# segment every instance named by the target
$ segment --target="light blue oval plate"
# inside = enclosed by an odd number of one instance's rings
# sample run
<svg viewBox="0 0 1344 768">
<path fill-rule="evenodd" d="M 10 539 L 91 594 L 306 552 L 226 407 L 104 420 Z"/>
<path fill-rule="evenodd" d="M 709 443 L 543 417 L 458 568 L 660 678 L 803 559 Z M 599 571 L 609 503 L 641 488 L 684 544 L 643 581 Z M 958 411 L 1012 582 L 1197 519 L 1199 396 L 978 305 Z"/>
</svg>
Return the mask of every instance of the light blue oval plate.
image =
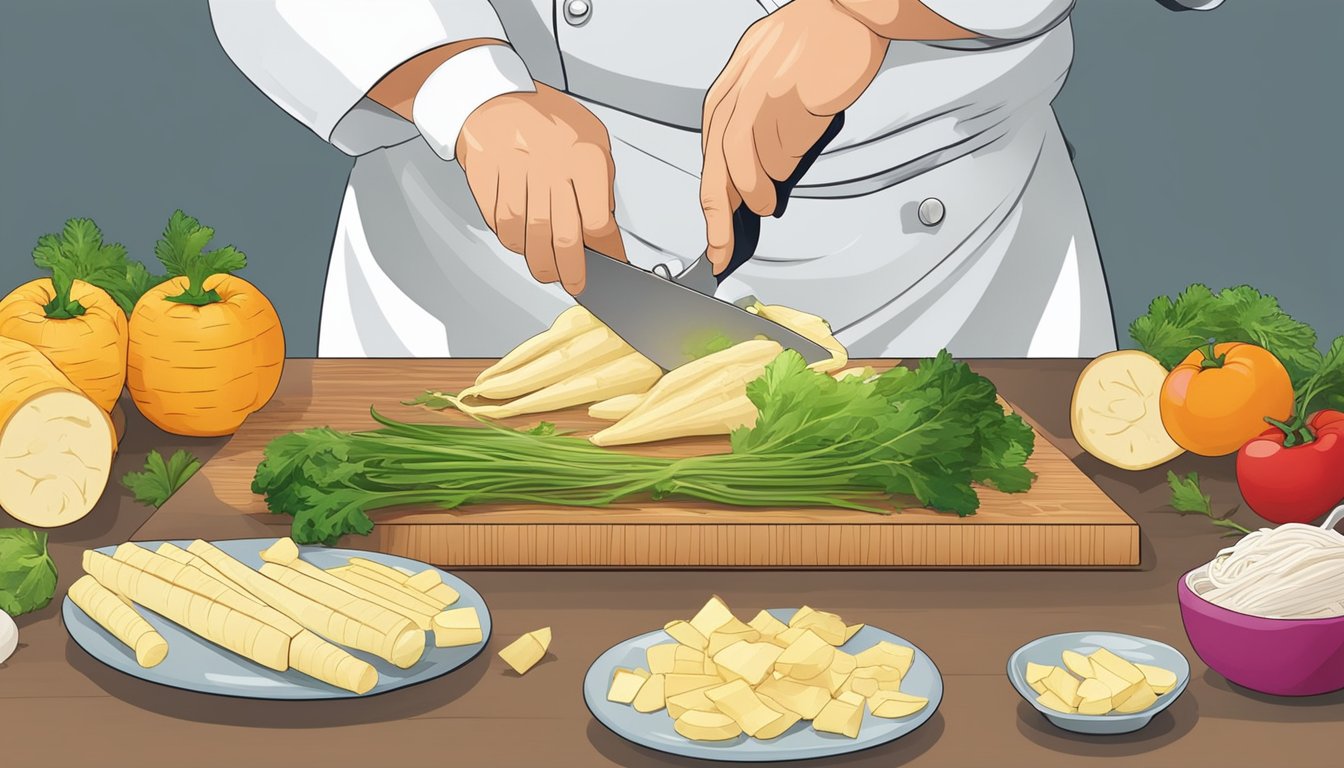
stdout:
<svg viewBox="0 0 1344 768">
<path fill-rule="evenodd" d="M 866 625 L 840 649 L 854 655 L 884 640 L 913 648 L 915 652 L 911 668 L 901 685 L 901 692 L 928 698 L 928 705 L 921 711 L 905 718 L 889 719 L 874 717 L 866 708 L 859 735 L 855 740 L 842 735 L 816 732 L 807 721 L 800 721 L 778 738 L 764 741 L 741 735 L 731 740 L 716 742 L 693 741 L 677 733 L 666 710 L 641 714 L 631 706 L 607 701 L 608 686 L 617 667 L 647 667 L 646 650 L 653 645 L 675 642 L 666 632 L 659 630 L 628 639 L 603 653 L 590 667 L 584 680 L 584 698 L 589 709 L 596 719 L 617 735 L 636 744 L 661 752 L 687 757 L 721 761 L 750 762 L 801 760 L 828 757 L 869 749 L 895 740 L 913 731 L 932 717 L 941 702 L 943 687 L 939 671 L 929 656 L 912 643 L 894 634 Z M 796 609 L 769 609 L 769 613 L 784 623 L 795 614 Z"/>
<path fill-rule="evenodd" d="M 1056 634 L 1039 638 L 1019 648 L 1009 659 L 1007 672 L 1012 685 L 1023 698 L 1057 727 L 1074 732 L 1091 735 L 1115 735 L 1133 732 L 1145 727 L 1155 715 L 1168 707 L 1182 694 L 1189 682 L 1190 668 L 1187 659 L 1175 648 L 1155 640 L 1119 633 L 1089 631 Z M 1176 673 L 1177 683 L 1172 690 L 1160 696 L 1148 709 L 1132 714 L 1086 715 L 1057 712 L 1037 702 L 1037 694 L 1025 680 L 1026 667 L 1029 662 L 1050 666 L 1063 666 L 1062 653 L 1068 649 L 1087 656 L 1102 647 L 1131 662 L 1161 667 Z"/>
<path fill-rule="evenodd" d="M 150 669 L 138 665 L 132 650 L 113 637 L 66 596 L 61 612 L 69 634 L 83 649 L 100 662 L 129 675 L 166 686 L 205 693 L 255 699 L 299 700 L 356 698 L 360 695 L 325 683 L 292 670 L 279 673 L 215 645 L 138 605 L 134 608 L 166 639 L 170 650 L 165 660 Z M 491 631 L 491 617 L 482 596 L 463 580 L 440 570 L 443 581 L 461 595 L 451 608 L 476 607 L 482 628 L 483 641 L 469 646 L 437 648 L 427 633 L 427 647 L 421 660 L 406 670 L 364 652 L 345 649 L 375 666 L 379 677 L 377 685 L 362 698 L 420 683 L 446 674 L 472 660 L 488 643 Z M 350 557 L 361 557 L 414 573 L 430 567 L 410 559 L 364 551 L 317 547 L 300 547 L 302 558 L 323 569 L 345 565 Z M 218 548 L 252 568 L 261 567 L 260 551 L 273 543 L 275 539 L 250 539 L 213 542 Z M 134 542 L 149 549 L 156 549 L 162 541 Z M 112 555 L 116 547 L 102 547 L 96 551 Z M 171 542 L 185 549 L 191 540 L 178 540 Z"/>
</svg>

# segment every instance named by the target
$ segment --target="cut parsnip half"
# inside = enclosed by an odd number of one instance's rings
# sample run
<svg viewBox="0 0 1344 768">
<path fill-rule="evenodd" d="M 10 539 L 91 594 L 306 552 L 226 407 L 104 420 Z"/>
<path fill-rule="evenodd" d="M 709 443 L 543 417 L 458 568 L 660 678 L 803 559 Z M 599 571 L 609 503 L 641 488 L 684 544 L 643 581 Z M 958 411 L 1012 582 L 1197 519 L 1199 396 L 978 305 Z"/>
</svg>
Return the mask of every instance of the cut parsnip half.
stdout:
<svg viewBox="0 0 1344 768">
<path fill-rule="evenodd" d="M 121 642 L 134 651 L 138 665 L 145 668 L 154 667 L 165 658 L 169 650 L 167 642 L 144 618 L 117 595 L 99 583 L 92 576 L 84 575 L 68 588 L 68 598 L 91 618 Z"/>
<path fill-rule="evenodd" d="M 516 368 L 494 375 L 475 385 L 460 391 L 458 398 L 478 397 L 496 400 L 506 400 L 531 393 L 580 373 L 634 352 L 633 348 L 606 326 L 600 324 L 584 331 Z"/>
<path fill-rule="evenodd" d="M 526 340 L 493 365 L 481 372 L 474 383 L 479 386 L 489 380 L 532 361 L 549 351 L 567 342 L 583 332 L 601 325 L 600 321 L 581 305 L 575 305 L 562 312 L 547 330 Z"/>
<path fill-rule="evenodd" d="M 781 305 L 768 305 L 758 304 L 756 308 L 757 314 L 771 321 L 782 325 L 827 349 L 832 355 L 830 359 L 811 364 L 810 369 L 824 373 L 831 373 L 842 370 L 848 362 L 847 350 L 835 338 L 828 323 L 820 317 Z"/>
<path fill-rule="evenodd" d="M 116 446 L 115 430 L 108 415 L 84 394 L 39 351 L 25 343 L 0 336 L 0 508 L 15 519 L 32 527 L 49 528 L 67 525 L 83 518 L 93 508 L 106 487 Z"/>
<path fill-rule="evenodd" d="M 633 393 L 613 397 L 594 404 L 588 409 L 588 415 L 592 418 L 605 421 L 618 421 L 630 413 L 645 397 L 645 393 Z"/>
<path fill-rule="evenodd" d="M 545 386 L 506 403 L 475 405 L 464 403 L 461 397 L 448 397 L 455 407 L 467 414 L 492 418 L 504 418 L 528 414 L 550 412 L 623 395 L 640 394 L 648 391 L 663 373 L 659 367 L 638 353 L 630 353 L 575 372 L 566 378 Z"/>
<path fill-rule="evenodd" d="M 1160 417 L 1159 394 L 1168 372 L 1157 359 L 1140 350 L 1121 350 L 1100 355 L 1085 367 L 1076 384 L 1071 405 L 1071 424 L 1074 437 L 1088 453 L 1109 464 L 1126 470 L 1141 470 L 1159 465 L 1181 454 L 1183 450 L 1167 434 Z"/>
<path fill-rule="evenodd" d="M 652 387 L 640 403 L 625 418 L 593 435 L 589 440 L 595 445 L 608 446 L 644 443 L 681 437 L 730 434 L 735 428 L 754 425 L 758 413 L 746 395 L 746 385 L 760 376 L 768 364 L 783 351 L 777 342 L 766 340 L 750 340 L 695 360 L 668 373 Z"/>
</svg>

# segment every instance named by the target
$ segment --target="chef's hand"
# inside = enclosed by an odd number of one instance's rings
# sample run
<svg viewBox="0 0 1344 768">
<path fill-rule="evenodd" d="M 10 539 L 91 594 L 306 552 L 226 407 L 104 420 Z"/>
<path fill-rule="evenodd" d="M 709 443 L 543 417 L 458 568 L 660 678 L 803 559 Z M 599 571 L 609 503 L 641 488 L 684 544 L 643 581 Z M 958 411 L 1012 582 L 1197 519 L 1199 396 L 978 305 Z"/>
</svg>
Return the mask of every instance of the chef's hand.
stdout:
<svg viewBox="0 0 1344 768">
<path fill-rule="evenodd" d="M 533 277 L 542 283 L 560 282 L 571 295 L 583 291 L 585 279 L 584 245 L 621 261 L 627 260 L 614 215 L 614 170 L 607 131 L 598 118 L 570 96 L 537 82 L 535 93 L 513 93 L 494 97 L 473 111 L 464 123 L 455 150 L 484 219 L 507 249 L 525 256 Z"/>
<path fill-rule="evenodd" d="M 877 74 L 891 39 L 953 39 L 974 36 L 938 16 L 916 0 L 795 0 L 750 26 L 708 93 L 703 107 L 701 200 L 707 227 L 708 254 L 717 275 L 729 262 L 732 252 L 732 214 L 741 202 L 761 217 L 772 214 L 777 204 L 773 180 L 786 180 L 838 113 L 853 104 Z"/>
</svg>

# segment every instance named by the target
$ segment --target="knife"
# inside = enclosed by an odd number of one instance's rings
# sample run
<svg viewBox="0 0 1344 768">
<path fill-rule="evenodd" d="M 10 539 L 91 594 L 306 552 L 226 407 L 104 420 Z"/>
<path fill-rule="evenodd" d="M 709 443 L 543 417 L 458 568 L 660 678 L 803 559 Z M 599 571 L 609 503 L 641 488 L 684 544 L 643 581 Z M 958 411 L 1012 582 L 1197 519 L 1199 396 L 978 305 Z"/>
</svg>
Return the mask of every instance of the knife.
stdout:
<svg viewBox="0 0 1344 768">
<path fill-rule="evenodd" d="M 831 358 L 829 350 L 786 327 L 712 296 L 719 283 L 754 255 L 760 232 L 760 218 L 742 203 L 733 215 L 734 247 L 728 266 L 716 277 L 705 252 L 678 276 L 654 273 L 585 248 L 586 286 L 575 299 L 645 357 L 668 372 L 703 355 L 708 351 L 764 336 L 798 352 L 809 365 Z M 783 215 L 789 193 L 843 125 L 843 113 L 838 114 L 788 179 L 775 182 L 777 201 L 774 217 Z"/>
</svg>

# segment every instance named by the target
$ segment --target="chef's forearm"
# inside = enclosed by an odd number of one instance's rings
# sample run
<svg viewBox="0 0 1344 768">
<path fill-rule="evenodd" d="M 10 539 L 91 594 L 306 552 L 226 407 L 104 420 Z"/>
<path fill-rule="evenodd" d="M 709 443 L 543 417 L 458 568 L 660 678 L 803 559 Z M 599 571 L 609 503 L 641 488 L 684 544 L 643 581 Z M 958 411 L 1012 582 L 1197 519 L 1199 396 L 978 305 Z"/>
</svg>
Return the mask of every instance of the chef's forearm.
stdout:
<svg viewBox="0 0 1344 768">
<path fill-rule="evenodd" d="M 504 41 L 490 38 L 477 38 L 452 43 L 432 49 L 406 61 L 385 76 L 369 90 L 367 97 L 412 122 L 414 100 L 420 89 L 431 74 L 450 58 L 464 51 L 484 45 L 508 45 Z"/>
<path fill-rule="evenodd" d="M 980 37 L 976 33 L 956 25 L 934 12 L 918 0 L 830 0 L 833 4 L 868 27 L 877 35 L 892 40 L 953 40 Z"/>
</svg>

